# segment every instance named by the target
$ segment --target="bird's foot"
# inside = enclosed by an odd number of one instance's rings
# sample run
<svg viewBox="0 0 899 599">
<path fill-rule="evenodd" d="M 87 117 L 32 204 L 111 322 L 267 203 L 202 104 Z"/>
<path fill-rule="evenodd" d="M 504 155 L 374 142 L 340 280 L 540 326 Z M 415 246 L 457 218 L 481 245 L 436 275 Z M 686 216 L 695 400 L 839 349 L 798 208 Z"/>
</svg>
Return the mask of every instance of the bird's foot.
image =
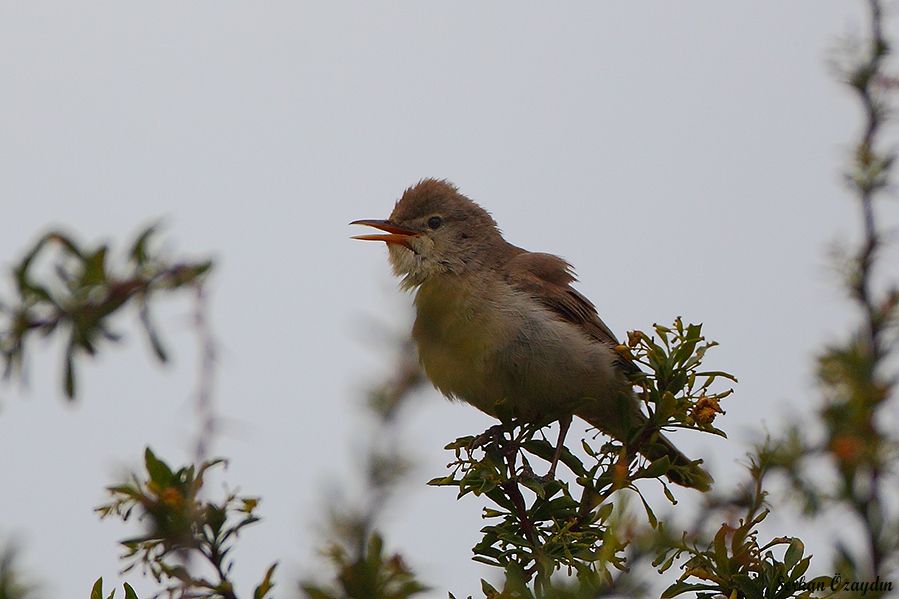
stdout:
<svg viewBox="0 0 899 599">
<path fill-rule="evenodd" d="M 468 450 L 472 451 L 492 441 L 493 442 L 498 443 L 503 439 L 504 428 L 500 423 L 489 428 L 483 433 L 474 438 L 469 444 Z"/>
<path fill-rule="evenodd" d="M 541 475 L 532 474 L 532 478 L 544 484 L 552 481 L 556 480 L 555 472 L 555 468 L 551 467 L 545 474 Z"/>
</svg>

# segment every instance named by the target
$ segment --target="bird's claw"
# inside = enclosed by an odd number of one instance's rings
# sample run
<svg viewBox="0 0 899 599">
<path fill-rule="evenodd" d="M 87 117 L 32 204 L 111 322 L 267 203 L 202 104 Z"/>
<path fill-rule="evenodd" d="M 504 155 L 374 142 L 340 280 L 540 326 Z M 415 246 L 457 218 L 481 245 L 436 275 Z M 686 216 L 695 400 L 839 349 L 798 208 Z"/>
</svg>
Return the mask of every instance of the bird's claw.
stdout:
<svg viewBox="0 0 899 599">
<path fill-rule="evenodd" d="M 469 443 L 468 450 L 471 451 L 481 447 L 491 441 L 498 442 L 502 437 L 504 430 L 502 424 L 498 424 L 490 427 L 484 432 L 477 436 Z"/>
</svg>

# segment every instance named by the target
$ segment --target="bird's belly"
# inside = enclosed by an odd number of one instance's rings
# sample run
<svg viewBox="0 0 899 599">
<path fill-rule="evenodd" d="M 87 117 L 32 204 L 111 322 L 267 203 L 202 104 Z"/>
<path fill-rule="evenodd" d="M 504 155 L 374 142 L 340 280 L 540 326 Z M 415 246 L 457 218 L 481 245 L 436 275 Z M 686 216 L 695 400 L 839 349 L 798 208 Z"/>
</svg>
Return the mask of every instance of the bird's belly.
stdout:
<svg viewBox="0 0 899 599">
<path fill-rule="evenodd" d="M 428 377 L 437 389 L 449 398 L 462 400 L 489 414 L 496 415 L 495 405 L 505 396 L 501 383 L 491 372 L 494 366 L 490 338 L 482 318 L 456 318 L 448 328 L 439 331 L 419 314 L 413 332 L 418 348 L 420 361 Z"/>
<path fill-rule="evenodd" d="M 508 296 L 501 306 L 480 304 L 476 302 L 458 302 L 455 310 L 431 309 L 427 301 L 417 301 L 418 314 L 413 332 L 425 372 L 435 386 L 446 396 L 463 400 L 494 416 L 510 415 L 532 422 L 548 422 L 573 413 L 580 402 L 595 400 L 609 391 L 611 366 L 608 349 L 589 340 L 574 327 L 535 307 L 527 296 Z"/>
</svg>

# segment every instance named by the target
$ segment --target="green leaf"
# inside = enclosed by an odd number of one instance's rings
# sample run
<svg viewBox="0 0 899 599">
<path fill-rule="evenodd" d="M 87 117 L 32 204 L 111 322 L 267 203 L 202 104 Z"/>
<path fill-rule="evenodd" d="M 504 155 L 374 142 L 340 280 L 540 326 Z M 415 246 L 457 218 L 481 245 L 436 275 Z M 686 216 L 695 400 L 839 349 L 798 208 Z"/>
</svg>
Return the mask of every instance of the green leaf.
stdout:
<svg viewBox="0 0 899 599">
<path fill-rule="evenodd" d="M 205 513 L 205 517 L 207 524 L 212 531 L 214 536 L 216 537 L 220 534 L 221 530 L 224 525 L 227 518 L 227 515 L 225 507 L 210 503 L 206 505 Z"/>
<path fill-rule="evenodd" d="M 802 557 L 804 550 L 804 543 L 798 538 L 793 538 L 790 542 L 784 557 L 784 563 L 787 569 L 790 570 L 799 562 Z"/>
<path fill-rule="evenodd" d="M 75 378 L 73 358 L 74 349 L 70 346 L 66 352 L 64 360 L 64 388 L 66 396 L 70 401 L 75 398 Z"/>
<path fill-rule="evenodd" d="M 95 582 L 91 590 L 90 599 L 104 599 L 102 595 L 103 580 L 101 576 Z"/>
<path fill-rule="evenodd" d="M 475 439 L 475 436 L 465 436 L 456 439 L 456 440 L 448 444 L 443 448 L 446 450 L 467 449 L 471 446 Z"/>
<path fill-rule="evenodd" d="M 653 564 L 657 566 L 657 571 L 661 574 L 667 571 L 672 566 L 674 561 L 677 556 L 677 553 L 672 553 L 670 557 L 669 557 L 660 564 Z"/>
<path fill-rule="evenodd" d="M 136 593 L 130 584 L 124 582 L 125 599 L 139 599 Z"/>
<path fill-rule="evenodd" d="M 84 259 L 84 270 L 82 276 L 82 284 L 87 285 L 95 285 L 104 283 L 107 279 L 105 262 L 108 248 L 104 244 L 95 252 Z"/>
<path fill-rule="evenodd" d="M 157 332 L 150 315 L 149 308 L 145 297 L 140 305 L 139 316 L 147 338 L 155 354 L 160 362 L 164 363 L 168 363 L 168 355 Z"/>
<path fill-rule="evenodd" d="M 146 247 L 151 237 L 159 227 L 159 223 L 155 223 L 142 231 L 135 241 L 131 249 L 130 254 L 131 259 L 141 265 L 147 261 L 147 256 Z"/>
<path fill-rule="evenodd" d="M 551 461 L 555 452 L 555 447 L 547 441 L 542 439 L 532 439 L 521 444 L 521 448 L 547 461 Z"/>
<path fill-rule="evenodd" d="M 307 584 L 302 584 L 300 588 L 301 588 L 306 597 L 310 599 L 334 599 L 334 596 L 320 588 Z"/>
<path fill-rule="evenodd" d="M 643 497 L 642 494 L 638 494 L 645 509 L 650 526 L 654 529 L 657 528 L 658 521 L 654 513 L 647 502 Z"/>
<path fill-rule="evenodd" d="M 474 555 L 470 560 L 487 565 L 493 567 L 501 567 L 504 565 L 495 559 L 487 557 L 480 555 Z"/>
<path fill-rule="evenodd" d="M 715 536 L 713 541 L 715 558 L 718 565 L 726 567 L 728 559 L 726 544 L 726 537 L 728 530 L 728 525 L 723 524 Z"/>
<path fill-rule="evenodd" d="M 664 455 L 651 463 L 650 465 L 636 473 L 634 478 L 659 478 L 670 470 L 671 466 L 670 458 L 666 455 Z"/>
<path fill-rule="evenodd" d="M 161 487 L 166 487 L 170 486 L 173 480 L 173 474 L 170 468 L 162 460 L 158 460 L 148 445 L 145 451 L 145 463 L 146 469 L 152 481 Z"/>
<path fill-rule="evenodd" d="M 696 376 L 700 376 L 707 377 L 712 376 L 725 378 L 734 382 L 738 382 L 737 378 L 733 375 L 723 371 L 706 371 L 702 372 L 698 372 Z"/>
<path fill-rule="evenodd" d="M 273 574 L 277 566 L 277 561 L 268 568 L 263 580 L 256 588 L 254 592 L 254 599 L 264 599 L 268 593 L 274 586 L 274 585 L 271 581 Z"/>
<path fill-rule="evenodd" d="M 713 590 L 717 587 L 710 587 L 707 585 L 698 584 L 683 582 L 676 582 L 667 588 L 661 595 L 660 599 L 668 599 L 687 592 L 695 590 L 701 590 L 706 589 Z"/>
<path fill-rule="evenodd" d="M 453 486 L 458 485 L 458 480 L 457 482 L 453 475 L 449 475 L 447 476 L 434 478 L 425 483 L 430 486 Z"/>
<path fill-rule="evenodd" d="M 799 561 L 797 565 L 791 570 L 789 575 L 791 580 L 799 580 L 805 573 L 810 565 L 810 561 L 812 556 L 809 556 Z"/>
<path fill-rule="evenodd" d="M 611 514 L 614 508 L 614 503 L 606 503 L 600 507 L 597 511 L 596 516 L 594 521 L 598 522 L 602 522 L 606 521 Z"/>
<path fill-rule="evenodd" d="M 657 411 L 660 422 L 666 421 L 675 411 L 677 406 L 677 402 L 674 394 L 669 391 L 663 391 L 659 400 Z"/>
<path fill-rule="evenodd" d="M 668 485 L 663 483 L 663 492 L 665 496 L 672 505 L 677 505 L 678 502 L 669 488 Z"/>
<path fill-rule="evenodd" d="M 536 494 L 540 499 L 545 499 L 545 490 L 543 484 L 536 480 L 531 478 L 521 478 L 519 483 Z"/>
<path fill-rule="evenodd" d="M 201 277 L 210 271 L 213 267 L 213 260 L 208 260 L 206 261 L 195 264 L 194 269 L 194 276 L 197 278 Z"/>
<path fill-rule="evenodd" d="M 495 587 L 494 587 L 484 579 L 481 579 L 481 583 L 482 591 L 485 595 L 489 597 L 498 594 L 498 592 Z"/>
</svg>

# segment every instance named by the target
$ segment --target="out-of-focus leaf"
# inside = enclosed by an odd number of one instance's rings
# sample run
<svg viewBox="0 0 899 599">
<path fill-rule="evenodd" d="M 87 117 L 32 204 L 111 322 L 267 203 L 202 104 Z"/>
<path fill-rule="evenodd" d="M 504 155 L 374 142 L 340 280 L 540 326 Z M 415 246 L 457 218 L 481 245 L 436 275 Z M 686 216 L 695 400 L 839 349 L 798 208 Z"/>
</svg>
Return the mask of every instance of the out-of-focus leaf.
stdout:
<svg viewBox="0 0 899 599">
<path fill-rule="evenodd" d="M 75 397 L 76 386 L 75 388 L 75 377 L 74 366 L 73 349 L 70 345 L 66 352 L 64 360 L 64 388 L 66 396 L 69 400 L 73 400 Z"/>
<path fill-rule="evenodd" d="M 144 331 L 154 353 L 160 362 L 164 363 L 168 362 L 168 355 L 165 349 L 153 323 L 150 314 L 149 306 L 145 298 L 143 298 L 140 305 L 139 311 L 140 319 L 142 323 Z"/>
<path fill-rule="evenodd" d="M 274 562 L 268 569 L 261 583 L 256 588 L 254 591 L 254 599 L 265 599 L 269 592 L 274 586 L 272 579 L 275 570 L 277 566 L 277 562 Z"/>
<path fill-rule="evenodd" d="M 158 459 L 148 446 L 145 450 L 145 466 L 151 480 L 157 485 L 162 488 L 172 485 L 174 475 L 170 468 L 162 461 Z"/>
</svg>

